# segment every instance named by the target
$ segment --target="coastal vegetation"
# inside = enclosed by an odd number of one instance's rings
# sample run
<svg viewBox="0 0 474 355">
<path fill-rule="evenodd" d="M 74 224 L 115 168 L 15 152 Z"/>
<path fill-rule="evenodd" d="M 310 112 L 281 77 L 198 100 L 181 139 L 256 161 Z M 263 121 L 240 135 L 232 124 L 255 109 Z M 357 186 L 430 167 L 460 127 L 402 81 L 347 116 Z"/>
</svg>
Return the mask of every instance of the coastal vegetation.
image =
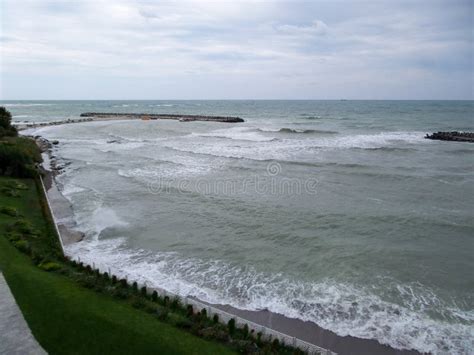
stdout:
<svg viewBox="0 0 474 355">
<path fill-rule="evenodd" d="M 89 354 L 122 353 L 224 354 L 228 353 L 299 354 L 300 350 L 282 344 L 276 340 L 262 339 L 262 334 L 255 334 L 246 326 L 238 328 L 233 318 L 226 324 L 220 323 L 217 314 L 210 318 L 205 310 L 198 312 L 190 305 L 183 305 L 179 298 L 162 297 L 156 292 L 112 275 L 66 257 L 63 252 L 45 196 L 39 173 L 35 167 L 42 159 L 34 140 L 12 134 L 0 137 L 0 159 L 2 163 L 0 181 L 0 268 L 35 337 L 48 353 L 85 353 Z M 14 157 L 24 157 L 15 163 Z M 4 131 L 13 132 L 6 125 Z"/>
<path fill-rule="evenodd" d="M 24 137 L 18 137 L 18 133 L 15 127 L 11 125 L 11 114 L 4 107 L 0 107 L 0 175 L 23 177 L 34 177 L 36 174 L 35 164 L 41 162 L 41 155 L 34 141 Z"/>
</svg>

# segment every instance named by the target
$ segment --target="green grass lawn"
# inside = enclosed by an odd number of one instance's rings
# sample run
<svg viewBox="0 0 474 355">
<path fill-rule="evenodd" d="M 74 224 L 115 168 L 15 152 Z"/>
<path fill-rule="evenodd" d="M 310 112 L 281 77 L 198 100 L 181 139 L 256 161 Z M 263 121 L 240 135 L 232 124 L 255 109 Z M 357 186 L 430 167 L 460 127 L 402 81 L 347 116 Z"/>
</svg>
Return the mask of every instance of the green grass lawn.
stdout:
<svg viewBox="0 0 474 355">
<path fill-rule="evenodd" d="M 188 354 L 226 354 L 232 352 L 229 348 L 218 343 L 204 340 L 176 327 L 157 320 L 154 316 L 133 308 L 130 304 L 82 287 L 69 278 L 58 273 L 46 272 L 37 267 L 28 256 L 22 253 L 4 236 L 7 226 L 19 218 L 0 212 L 0 268 L 35 337 L 49 354 Z M 4 188 L 0 193 L 0 207 L 12 207 L 28 221 L 39 234 L 51 233 L 51 227 L 44 219 L 34 180 L 15 179 L 28 187 L 17 190 L 20 196 L 8 196 Z M 10 184 L 13 179 L 0 177 L 0 189 Z M 40 243 L 41 237 L 32 236 L 30 243 Z M 58 244 L 50 242 L 50 248 L 58 249 Z"/>
</svg>

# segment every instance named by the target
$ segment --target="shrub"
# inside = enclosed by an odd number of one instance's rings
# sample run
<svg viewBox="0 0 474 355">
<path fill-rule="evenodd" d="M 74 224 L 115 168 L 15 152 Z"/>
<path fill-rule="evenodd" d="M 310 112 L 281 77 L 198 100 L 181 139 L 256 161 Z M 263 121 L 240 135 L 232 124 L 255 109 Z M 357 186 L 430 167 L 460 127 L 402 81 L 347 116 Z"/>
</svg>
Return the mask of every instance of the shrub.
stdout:
<svg viewBox="0 0 474 355">
<path fill-rule="evenodd" d="M 0 141 L 0 175 L 23 177 L 35 177 L 37 174 L 35 166 L 36 163 L 40 163 L 42 160 L 39 150 L 34 141 L 28 138 L 20 137 L 15 138 L 5 138 Z M 1 134 L 1 127 L 0 129 L 0 136 Z"/>
<path fill-rule="evenodd" d="M 169 305 L 169 300 L 170 300 L 169 296 L 165 296 L 163 300 L 164 305 L 167 306 Z"/>
<path fill-rule="evenodd" d="M 20 195 L 16 190 L 8 187 L 2 187 L 0 191 L 6 196 L 9 197 L 19 197 Z"/>
<path fill-rule="evenodd" d="M 147 290 L 146 286 L 143 286 L 140 291 L 142 296 L 146 297 L 147 295 Z"/>
<path fill-rule="evenodd" d="M 133 282 L 132 287 L 133 291 L 138 291 L 138 286 L 137 282 Z"/>
<path fill-rule="evenodd" d="M 151 298 L 153 302 L 157 302 L 158 300 L 158 294 L 156 290 L 154 291 L 153 292 Z"/>
<path fill-rule="evenodd" d="M 22 236 L 20 233 L 14 232 L 10 232 L 6 234 L 7 239 L 12 242 L 20 240 Z"/>
<path fill-rule="evenodd" d="M 229 334 L 232 335 L 235 333 L 236 327 L 236 322 L 234 318 L 233 318 L 228 321 L 228 326 Z"/>
<path fill-rule="evenodd" d="M 242 329 L 242 332 L 245 339 L 248 338 L 249 333 L 249 329 L 248 324 L 245 324 Z"/>
<path fill-rule="evenodd" d="M 13 224 L 12 228 L 24 234 L 30 235 L 31 234 L 35 234 L 35 232 L 30 222 L 27 221 L 23 219 L 20 219 Z"/>
<path fill-rule="evenodd" d="M 118 299 L 126 299 L 130 296 L 129 295 L 126 290 L 125 290 L 122 288 L 114 288 L 111 294 L 114 297 Z"/>
<path fill-rule="evenodd" d="M 17 190 L 28 190 L 28 186 L 25 184 L 21 182 L 14 180 L 7 185 L 10 187 Z"/>
<path fill-rule="evenodd" d="M 131 304 L 134 308 L 141 309 L 145 308 L 145 304 L 146 305 L 142 298 L 135 296 L 134 296 L 131 301 Z"/>
<path fill-rule="evenodd" d="M 186 312 L 187 317 L 191 318 L 194 314 L 193 307 L 192 305 L 187 305 Z"/>
<path fill-rule="evenodd" d="M 122 279 L 121 278 L 120 283 L 123 288 L 128 288 L 128 284 L 126 279 Z"/>
<path fill-rule="evenodd" d="M 4 107 L 0 107 L 0 137 L 5 136 L 17 136 L 18 134 L 17 129 L 13 126 L 11 124 L 12 117 L 10 112 Z"/>
<path fill-rule="evenodd" d="M 110 278 L 109 279 L 109 275 L 106 271 L 103 275 L 104 280 L 108 281 Z"/>
<path fill-rule="evenodd" d="M 13 244 L 16 248 L 25 253 L 29 253 L 30 251 L 30 247 L 28 242 L 24 240 L 16 240 L 18 241 L 14 241 Z"/>
<path fill-rule="evenodd" d="M 181 308 L 181 301 L 179 297 L 174 297 L 172 301 L 170 306 L 172 310 L 177 310 Z"/>
<path fill-rule="evenodd" d="M 0 208 L 0 213 L 13 217 L 17 217 L 18 216 L 18 212 L 15 208 L 11 207 L 3 206 L 1 207 Z"/>
<path fill-rule="evenodd" d="M 55 271 L 60 269 L 63 267 L 59 264 L 54 262 L 43 262 L 38 265 L 38 267 L 41 269 L 45 271 Z"/>
<path fill-rule="evenodd" d="M 157 310 L 157 315 L 158 319 L 163 321 L 167 319 L 169 317 L 169 313 L 167 309 L 165 308 L 161 308 Z"/>
<path fill-rule="evenodd" d="M 112 283 L 112 284 L 116 284 L 117 282 L 117 278 L 114 274 L 112 277 L 112 281 L 111 279 Z"/>
<path fill-rule="evenodd" d="M 214 324 L 217 324 L 219 321 L 219 317 L 217 313 L 215 314 L 214 315 L 212 319 Z"/>
<path fill-rule="evenodd" d="M 207 310 L 204 308 L 203 308 L 200 313 L 201 317 L 201 318 L 205 320 L 207 317 Z"/>
<path fill-rule="evenodd" d="M 278 348 L 280 345 L 280 343 L 278 339 L 276 338 L 275 338 L 272 343 L 272 347 L 275 349 L 279 349 Z"/>
<path fill-rule="evenodd" d="M 42 255 L 35 252 L 32 252 L 31 257 L 35 265 L 36 265 L 40 264 L 43 260 L 44 259 Z"/>
<path fill-rule="evenodd" d="M 175 324 L 178 328 L 187 329 L 191 329 L 193 326 L 193 322 L 191 320 L 183 318 L 184 319 L 179 319 Z"/>
</svg>

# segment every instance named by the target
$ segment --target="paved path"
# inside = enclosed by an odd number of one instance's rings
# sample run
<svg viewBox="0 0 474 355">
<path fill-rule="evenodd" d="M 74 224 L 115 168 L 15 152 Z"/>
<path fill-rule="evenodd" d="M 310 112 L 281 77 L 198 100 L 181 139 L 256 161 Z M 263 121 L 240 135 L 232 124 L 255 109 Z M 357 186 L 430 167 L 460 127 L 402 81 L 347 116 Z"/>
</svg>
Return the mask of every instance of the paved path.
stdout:
<svg viewBox="0 0 474 355">
<path fill-rule="evenodd" d="M 0 271 L 0 354 L 11 355 L 45 355 L 47 354 L 38 343 L 33 336 L 10 290 L 2 273 Z"/>
</svg>

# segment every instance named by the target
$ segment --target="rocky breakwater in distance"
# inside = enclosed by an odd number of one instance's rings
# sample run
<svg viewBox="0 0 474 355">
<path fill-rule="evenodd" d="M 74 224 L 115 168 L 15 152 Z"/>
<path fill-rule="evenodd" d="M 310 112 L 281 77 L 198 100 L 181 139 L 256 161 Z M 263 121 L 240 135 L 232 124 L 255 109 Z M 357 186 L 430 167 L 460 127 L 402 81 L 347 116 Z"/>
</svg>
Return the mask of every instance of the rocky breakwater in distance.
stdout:
<svg viewBox="0 0 474 355">
<path fill-rule="evenodd" d="M 81 118 L 79 119 L 68 119 L 57 121 L 34 122 L 14 122 L 14 123 L 18 130 L 22 130 L 31 128 L 35 128 L 48 126 L 59 125 L 74 123 L 89 122 L 94 120 L 91 118 Z"/>
<path fill-rule="evenodd" d="M 215 122 L 234 123 L 245 122 L 242 118 L 238 117 L 228 116 L 218 116 L 196 115 L 174 114 L 158 114 L 136 113 L 107 113 L 91 112 L 87 112 L 80 115 L 82 117 L 90 117 L 98 119 L 122 119 L 126 118 L 131 119 L 154 120 L 160 119 L 177 120 L 182 122 L 197 121 L 210 121 Z"/>
<path fill-rule="evenodd" d="M 474 143 L 474 133 L 470 132 L 463 132 L 453 131 L 451 132 L 436 132 L 430 135 L 428 133 L 425 137 L 426 139 L 439 140 L 449 141 L 466 142 Z"/>
</svg>

